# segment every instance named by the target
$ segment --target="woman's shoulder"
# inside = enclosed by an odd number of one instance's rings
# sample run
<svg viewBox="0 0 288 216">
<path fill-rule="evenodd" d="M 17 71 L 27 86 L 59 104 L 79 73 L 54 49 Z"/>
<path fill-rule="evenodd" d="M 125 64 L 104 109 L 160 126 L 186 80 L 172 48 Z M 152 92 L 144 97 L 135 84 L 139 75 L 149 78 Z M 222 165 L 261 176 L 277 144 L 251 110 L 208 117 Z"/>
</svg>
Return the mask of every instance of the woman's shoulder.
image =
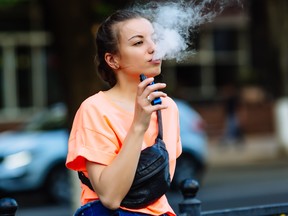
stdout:
<svg viewBox="0 0 288 216">
<path fill-rule="evenodd" d="M 97 103 L 97 101 L 101 101 L 101 103 L 104 99 L 104 95 L 102 91 L 100 91 L 88 97 L 83 101 L 81 105 L 85 105 L 93 103 L 92 104 Z"/>
<path fill-rule="evenodd" d="M 173 98 L 166 96 L 168 97 L 163 98 L 163 103 L 168 106 L 168 108 L 163 110 L 162 112 L 164 117 L 165 116 L 170 118 L 174 117 L 173 118 L 178 116 L 179 115 L 179 111 L 176 103 L 173 99 Z"/>
<path fill-rule="evenodd" d="M 101 91 L 99 92 L 94 94 L 85 99 L 80 105 L 77 111 L 77 115 L 83 116 L 84 115 L 89 115 L 93 114 L 94 115 L 97 113 L 101 114 L 107 105 L 107 102 L 106 102 L 102 92 Z"/>
<path fill-rule="evenodd" d="M 100 91 L 96 93 L 95 94 L 90 96 L 83 101 L 80 106 L 80 109 L 85 109 L 85 110 L 87 109 L 100 107 L 105 106 L 105 105 L 107 102 L 105 99 L 105 98 L 102 91 Z"/>
<path fill-rule="evenodd" d="M 172 107 L 170 108 L 174 109 L 178 110 L 176 102 L 173 100 L 174 99 L 168 96 L 166 98 L 165 96 L 164 102 L 169 106 L 167 107 Z"/>
</svg>

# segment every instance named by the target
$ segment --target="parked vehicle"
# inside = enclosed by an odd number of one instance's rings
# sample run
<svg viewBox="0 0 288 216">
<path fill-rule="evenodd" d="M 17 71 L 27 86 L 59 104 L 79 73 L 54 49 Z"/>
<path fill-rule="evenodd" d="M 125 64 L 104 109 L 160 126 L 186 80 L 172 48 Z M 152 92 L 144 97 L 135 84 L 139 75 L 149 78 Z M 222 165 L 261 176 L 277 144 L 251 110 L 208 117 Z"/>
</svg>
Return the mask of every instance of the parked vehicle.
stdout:
<svg viewBox="0 0 288 216">
<path fill-rule="evenodd" d="M 39 113 L 19 130 L 0 133 L 0 192 L 17 192 L 37 190 L 41 189 L 54 201 L 61 203 L 69 203 L 71 196 L 71 187 L 68 170 L 65 166 L 65 162 L 67 153 L 67 145 L 69 133 L 64 127 L 66 120 L 66 108 L 64 104 L 57 104 L 48 109 Z M 207 145 L 206 135 L 203 129 L 203 120 L 188 104 L 180 100 L 175 100 L 179 108 L 180 116 L 181 137 L 183 148 L 183 152 L 178 160 L 175 175 L 172 184 L 172 188 L 177 188 L 177 186 L 184 178 L 194 178 L 198 179 L 202 174 L 205 167 L 205 157 Z"/>
<path fill-rule="evenodd" d="M 67 145 L 68 133 L 64 126 L 66 114 L 66 107 L 62 104 L 57 104 L 51 108 L 39 113 L 35 116 L 19 130 L 15 131 L 2 132 L 0 135 L 0 189 L 0 193 L 30 191 L 39 189 L 43 190 L 49 199 L 62 203 L 68 202 L 70 198 L 70 188 L 68 172 L 65 165 L 67 150 Z"/>
<path fill-rule="evenodd" d="M 191 178 L 199 181 L 200 183 L 202 178 L 205 171 L 207 159 L 207 155 L 208 141 L 205 129 L 205 123 L 203 119 L 198 112 L 191 107 L 186 101 L 174 98 L 179 110 L 180 128 L 180 134 L 182 145 L 182 153 L 178 159 L 177 158 L 176 168 L 172 184 L 172 189 L 177 189 L 180 184 L 184 179 Z"/>
</svg>

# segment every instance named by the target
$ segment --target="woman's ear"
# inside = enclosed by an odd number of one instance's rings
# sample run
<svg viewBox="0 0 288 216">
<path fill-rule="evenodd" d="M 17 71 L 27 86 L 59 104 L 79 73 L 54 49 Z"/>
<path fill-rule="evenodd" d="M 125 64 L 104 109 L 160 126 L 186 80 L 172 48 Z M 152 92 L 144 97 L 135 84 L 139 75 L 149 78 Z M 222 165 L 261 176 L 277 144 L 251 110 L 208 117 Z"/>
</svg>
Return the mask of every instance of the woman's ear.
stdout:
<svg viewBox="0 0 288 216">
<path fill-rule="evenodd" d="M 115 70 L 119 69 L 119 65 L 117 56 L 114 55 L 110 53 L 106 53 L 105 56 L 105 60 L 110 67 Z"/>
</svg>

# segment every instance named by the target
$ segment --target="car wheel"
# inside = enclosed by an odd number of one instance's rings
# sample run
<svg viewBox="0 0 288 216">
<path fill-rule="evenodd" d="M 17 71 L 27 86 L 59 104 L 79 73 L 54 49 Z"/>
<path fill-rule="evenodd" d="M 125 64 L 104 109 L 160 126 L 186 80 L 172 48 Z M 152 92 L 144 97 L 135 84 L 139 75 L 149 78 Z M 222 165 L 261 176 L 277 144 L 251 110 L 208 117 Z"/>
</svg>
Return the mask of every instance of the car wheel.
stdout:
<svg viewBox="0 0 288 216">
<path fill-rule="evenodd" d="M 45 186 L 45 190 L 49 196 L 50 200 L 59 204 L 63 204 L 65 205 L 70 203 L 71 197 L 71 187 L 69 174 L 67 168 L 60 166 L 53 168 L 49 175 L 48 176 Z"/>
<path fill-rule="evenodd" d="M 201 167 L 194 157 L 192 155 L 185 153 L 183 154 L 182 152 L 182 155 L 177 159 L 176 163 L 176 167 L 175 172 L 172 183 L 171 184 L 171 189 L 174 190 L 178 190 L 180 185 L 183 180 L 188 179 L 193 179 L 199 181 L 201 181 L 202 174 L 202 170 Z"/>
</svg>

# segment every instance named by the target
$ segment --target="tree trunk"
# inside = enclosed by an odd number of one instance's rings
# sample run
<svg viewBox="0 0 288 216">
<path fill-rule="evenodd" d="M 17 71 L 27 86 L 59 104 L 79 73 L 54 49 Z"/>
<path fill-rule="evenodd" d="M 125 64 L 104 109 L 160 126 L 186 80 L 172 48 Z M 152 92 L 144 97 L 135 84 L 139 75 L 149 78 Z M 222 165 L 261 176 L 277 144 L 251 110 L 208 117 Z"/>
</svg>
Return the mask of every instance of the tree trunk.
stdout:
<svg viewBox="0 0 288 216">
<path fill-rule="evenodd" d="M 92 9 L 90 0 L 81 1 L 77 0 L 64 1 L 50 0 L 46 0 L 43 5 L 46 12 L 45 16 L 52 32 L 59 64 L 59 75 L 62 81 L 62 86 L 66 102 L 68 106 L 68 127 L 70 129 L 74 115 L 79 106 L 84 99 L 98 91 L 103 85 L 96 73 L 96 67 L 94 63 L 94 57 L 96 53 L 94 40 L 92 32 Z"/>
</svg>

